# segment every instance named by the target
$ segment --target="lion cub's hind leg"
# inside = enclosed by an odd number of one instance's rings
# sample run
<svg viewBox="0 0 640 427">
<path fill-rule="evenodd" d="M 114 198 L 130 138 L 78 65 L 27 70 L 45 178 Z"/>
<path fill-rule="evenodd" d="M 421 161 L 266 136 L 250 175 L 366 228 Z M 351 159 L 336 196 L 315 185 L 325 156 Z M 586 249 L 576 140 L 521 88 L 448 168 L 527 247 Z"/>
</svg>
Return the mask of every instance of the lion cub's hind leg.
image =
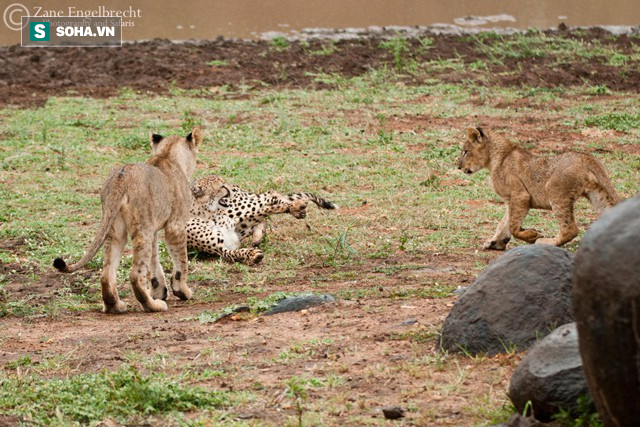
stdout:
<svg viewBox="0 0 640 427">
<path fill-rule="evenodd" d="M 160 299 L 154 299 L 149 292 L 149 284 L 151 273 L 150 269 L 152 256 L 154 236 L 139 232 L 135 232 L 132 237 L 133 247 L 133 259 L 132 268 L 130 274 L 130 280 L 135 297 L 140 303 L 145 311 L 149 312 L 166 311 L 168 307 L 166 303 Z"/>
<path fill-rule="evenodd" d="M 117 288 L 117 272 L 121 259 L 123 251 L 127 241 L 127 233 L 124 221 L 120 219 L 116 219 L 104 243 L 103 267 L 103 271 L 101 279 L 101 288 L 104 306 L 102 312 L 113 314 L 119 314 L 127 311 L 127 307 L 125 303 L 119 299 Z"/>
<path fill-rule="evenodd" d="M 173 268 L 171 279 L 171 287 L 173 294 L 182 300 L 187 300 L 192 298 L 192 290 L 187 286 L 188 266 L 186 228 L 184 223 L 180 224 L 168 224 L 165 228 L 165 239 L 170 256 L 172 260 Z"/>
<path fill-rule="evenodd" d="M 158 233 L 156 233 L 154 237 L 151 264 L 151 296 L 155 299 L 166 300 L 168 296 L 168 292 L 165 275 L 159 257 L 159 244 Z"/>
<path fill-rule="evenodd" d="M 574 239 L 578 235 L 579 231 L 574 215 L 574 209 L 575 198 L 571 197 L 563 199 L 551 201 L 552 211 L 559 225 L 559 233 L 553 238 L 543 238 L 539 239 L 534 243 L 539 244 L 544 244 L 560 246 Z"/>
<path fill-rule="evenodd" d="M 507 245 L 511 238 L 511 234 L 509 230 L 509 213 L 508 208 L 503 217 L 497 226 L 496 231 L 493 237 L 484 244 L 483 249 L 486 250 L 505 250 Z"/>
</svg>

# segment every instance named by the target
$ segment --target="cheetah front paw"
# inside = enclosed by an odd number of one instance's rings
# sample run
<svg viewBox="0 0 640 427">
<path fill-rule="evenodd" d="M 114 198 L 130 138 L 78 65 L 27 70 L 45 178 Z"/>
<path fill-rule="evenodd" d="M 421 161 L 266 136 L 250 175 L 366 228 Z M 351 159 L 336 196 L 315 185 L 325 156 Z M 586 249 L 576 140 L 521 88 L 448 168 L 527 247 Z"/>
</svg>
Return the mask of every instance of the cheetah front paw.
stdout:
<svg viewBox="0 0 640 427">
<path fill-rule="evenodd" d="M 302 219 L 306 217 L 307 212 L 306 211 L 307 206 L 306 202 L 299 200 L 298 201 L 292 202 L 290 207 L 289 208 L 288 212 L 293 216 L 298 219 Z"/>
<path fill-rule="evenodd" d="M 254 265 L 258 264 L 263 260 L 264 256 L 263 252 L 262 251 L 258 249 L 254 249 L 251 254 L 247 257 L 247 264 L 250 265 Z"/>
</svg>

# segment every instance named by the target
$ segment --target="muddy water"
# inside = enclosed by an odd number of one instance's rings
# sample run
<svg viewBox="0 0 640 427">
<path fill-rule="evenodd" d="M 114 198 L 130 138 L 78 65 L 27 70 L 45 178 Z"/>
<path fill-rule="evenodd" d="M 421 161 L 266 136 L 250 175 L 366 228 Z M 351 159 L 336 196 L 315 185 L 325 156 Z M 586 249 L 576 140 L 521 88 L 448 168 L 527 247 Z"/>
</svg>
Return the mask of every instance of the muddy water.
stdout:
<svg viewBox="0 0 640 427">
<path fill-rule="evenodd" d="M 34 16 L 53 15 L 78 16 L 89 13 L 104 15 L 123 14 L 123 40 L 138 40 L 159 37 L 177 40 L 194 39 L 210 39 L 222 36 L 229 38 L 259 38 L 270 31 L 293 34 L 306 28 L 366 28 L 372 26 L 401 26 L 430 25 L 440 23 L 470 27 L 484 27 L 545 28 L 554 27 L 563 22 L 570 26 L 619 25 L 633 26 L 640 24 L 640 8 L 637 0 L 536 0 L 311 0 L 111 0 L 3 0 L 0 4 L 3 19 L 0 23 L 0 45 L 20 43 L 20 31 L 14 31 L 9 28 L 19 21 L 22 14 Z"/>
</svg>

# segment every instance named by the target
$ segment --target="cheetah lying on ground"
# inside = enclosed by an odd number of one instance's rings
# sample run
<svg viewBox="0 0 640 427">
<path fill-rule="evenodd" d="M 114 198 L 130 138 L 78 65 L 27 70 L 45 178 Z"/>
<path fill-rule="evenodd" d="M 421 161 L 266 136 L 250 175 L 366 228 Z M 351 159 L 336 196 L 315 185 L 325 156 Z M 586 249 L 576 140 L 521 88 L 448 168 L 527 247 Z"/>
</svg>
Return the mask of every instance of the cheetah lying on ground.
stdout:
<svg viewBox="0 0 640 427">
<path fill-rule="evenodd" d="M 332 210 L 338 207 L 333 203 L 309 193 L 293 193 L 286 196 L 274 191 L 256 194 L 245 191 L 235 185 L 229 184 L 217 175 L 210 175 L 194 181 L 191 186 L 193 200 L 190 214 L 191 218 L 187 224 L 187 247 L 206 253 L 219 256 L 226 261 L 253 264 L 259 263 L 263 257 L 263 252 L 256 247 L 262 242 L 266 228 L 266 218 L 272 214 L 288 213 L 297 218 L 305 218 L 307 202 L 312 202 L 321 208 Z M 253 248 L 240 248 L 241 241 L 251 235 Z"/>
</svg>

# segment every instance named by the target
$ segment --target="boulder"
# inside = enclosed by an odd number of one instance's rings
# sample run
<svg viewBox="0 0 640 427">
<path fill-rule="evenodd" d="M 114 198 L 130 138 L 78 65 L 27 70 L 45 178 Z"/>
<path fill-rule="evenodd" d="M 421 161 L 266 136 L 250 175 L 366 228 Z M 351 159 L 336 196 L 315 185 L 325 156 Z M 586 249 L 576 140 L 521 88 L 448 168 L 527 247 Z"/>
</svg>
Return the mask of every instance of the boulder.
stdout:
<svg viewBox="0 0 640 427">
<path fill-rule="evenodd" d="M 575 322 L 560 327 L 531 347 L 515 370 L 510 383 L 508 394 L 519 414 L 530 413 L 539 421 L 547 422 L 562 409 L 578 414 L 578 398 L 590 395 L 583 369 L 579 349 L 577 332 Z"/>
<path fill-rule="evenodd" d="M 457 300 L 443 325 L 441 333 L 441 348 L 448 351 L 464 351 L 473 354 L 485 353 L 491 355 L 515 350 L 520 351 L 526 349 L 537 340 L 545 336 L 556 327 L 573 321 L 571 290 L 571 279 L 573 255 L 561 248 L 545 245 L 528 245 L 515 248 L 505 253 L 483 270 L 473 284 Z"/>
<path fill-rule="evenodd" d="M 594 402 L 604 424 L 609 426 L 640 426 L 640 324 L 640 251 L 637 246 L 640 235 L 640 197 L 635 197 L 620 204 L 609 210 L 593 224 L 583 238 L 576 256 L 573 284 L 574 305 L 580 347 L 585 373 Z"/>
</svg>

